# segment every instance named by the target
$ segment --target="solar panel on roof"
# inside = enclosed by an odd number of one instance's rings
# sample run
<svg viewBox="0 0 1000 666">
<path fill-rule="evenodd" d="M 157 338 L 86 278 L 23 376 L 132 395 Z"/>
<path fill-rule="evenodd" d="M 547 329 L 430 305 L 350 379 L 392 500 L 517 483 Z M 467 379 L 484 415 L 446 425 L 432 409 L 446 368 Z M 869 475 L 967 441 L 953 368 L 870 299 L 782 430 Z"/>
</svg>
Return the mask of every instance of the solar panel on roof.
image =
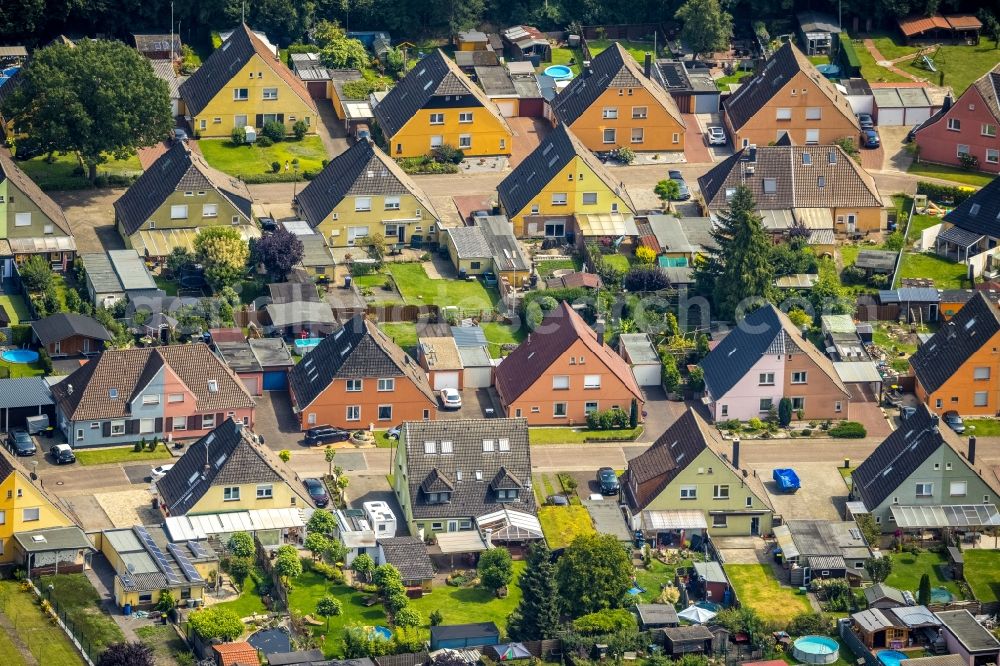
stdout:
<svg viewBox="0 0 1000 666">
<path fill-rule="evenodd" d="M 160 569 L 165 576 L 169 584 L 177 584 L 181 583 L 180 579 L 175 574 L 166 556 L 155 542 L 147 530 L 142 526 L 134 526 L 133 529 L 137 536 L 144 544 L 149 552 L 156 561 Z"/>
<path fill-rule="evenodd" d="M 168 548 L 176 561 L 181 568 L 186 578 L 191 582 L 201 582 L 203 578 L 176 544 L 168 544 Z"/>
<path fill-rule="evenodd" d="M 199 542 L 195 541 L 191 541 L 187 542 L 188 548 L 194 557 L 199 558 L 207 557 L 208 553 Z"/>
</svg>

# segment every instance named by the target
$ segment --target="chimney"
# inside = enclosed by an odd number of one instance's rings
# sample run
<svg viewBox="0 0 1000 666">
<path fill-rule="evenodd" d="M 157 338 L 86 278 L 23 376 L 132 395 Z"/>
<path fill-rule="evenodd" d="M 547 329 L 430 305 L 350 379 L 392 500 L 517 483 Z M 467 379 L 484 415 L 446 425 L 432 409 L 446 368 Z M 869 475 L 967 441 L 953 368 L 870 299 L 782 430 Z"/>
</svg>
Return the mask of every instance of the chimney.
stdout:
<svg viewBox="0 0 1000 666">
<path fill-rule="evenodd" d="M 971 466 L 975 464 L 976 452 L 976 438 L 974 435 L 969 437 L 968 442 L 968 460 Z"/>
<path fill-rule="evenodd" d="M 942 111 L 948 111 L 952 107 L 953 103 L 952 99 L 951 94 L 947 94 L 943 100 Z"/>
<path fill-rule="evenodd" d="M 605 338 L 605 323 L 603 319 L 598 319 L 596 323 L 596 327 L 597 339 L 599 346 L 603 347 Z"/>
<path fill-rule="evenodd" d="M 651 78 L 652 54 L 649 52 L 645 52 L 644 61 L 644 74 L 646 78 Z"/>
<path fill-rule="evenodd" d="M 740 442 L 739 438 L 734 438 L 732 444 L 732 464 L 734 468 L 739 469 L 740 457 Z"/>
</svg>

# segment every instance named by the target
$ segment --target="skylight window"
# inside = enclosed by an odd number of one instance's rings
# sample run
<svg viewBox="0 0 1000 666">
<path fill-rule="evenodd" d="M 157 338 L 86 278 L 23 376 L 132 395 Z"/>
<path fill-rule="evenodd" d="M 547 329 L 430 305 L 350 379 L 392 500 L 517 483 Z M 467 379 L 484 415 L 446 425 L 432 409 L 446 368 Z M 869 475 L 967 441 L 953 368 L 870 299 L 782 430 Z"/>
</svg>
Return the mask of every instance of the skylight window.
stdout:
<svg viewBox="0 0 1000 666">
<path fill-rule="evenodd" d="M 211 379 L 208 382 L 208 391 L 214 393 L 218 392 L 219 388 L 217 380 Z"/>
<path fill-rule="evenodd" d="M 970 208 L 969 212 L 970 216 L 977 216 L 980 211 L 981 207 L 979 203 L 973 203 Z"/>
<path fill-rule="evenodd" d="M 109 398 L 113 399 L 117 399 L 119 396 L 118 389 L 116 388 L 109 388 L 108 392 L 109 396 Z"/>
</svg>

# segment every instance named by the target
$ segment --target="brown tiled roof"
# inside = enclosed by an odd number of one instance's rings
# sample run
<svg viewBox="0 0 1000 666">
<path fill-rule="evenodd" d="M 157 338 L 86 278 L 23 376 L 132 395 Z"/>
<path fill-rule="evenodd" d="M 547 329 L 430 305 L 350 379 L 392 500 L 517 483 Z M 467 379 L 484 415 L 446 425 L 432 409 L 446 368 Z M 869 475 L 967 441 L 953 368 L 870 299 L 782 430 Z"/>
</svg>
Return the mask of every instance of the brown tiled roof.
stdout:
<svg viewBox="0 0 1000 666">
<path fill-rule="evenodd" d="M 4 179 L 8 181 L 30 199 L 55 226 L 66 235 L 72 235 L 71 227 L 62 208 L 46 194 L 40 188 L 24 171 L 19 168 L 10 156 L 6 149 L 0 147 L 0 182 Z"/>
<path fill-rule="evenodd" d="M 258 651 L 253 646 L 246 642 L 236 642 L 232 643 L 225 643 L 213 646 L 213 650 L 218 654 L 218 666 L 257 666 L 259 663 Z"/>
<path fill-rule="evenodd" d="M 192 412 L 217 412 L 254 407 L 254 401 L 240 380 L 204 343 L 186 345 L 105 351 L 96 359 L 90 361 L 51 389 L 61 411 L 71 420 L 123 418 L 129 415 L 129 404 L 165 363 L 196 397 L 196 405 Z M 209 391 L 209 380 L 217 381 L 218 391 Z M 111 398 L 111 389 L 116 391 L 117 397 Z"/>
<path fill-rule="evenodd" d="M 946 19 L 938 13 L 931 16 L 916 16 L 897 19 L 898 26 L 905 36 L 910 37 L 917 35 L 930 30 L 937 29 L 950 30 L 951 27 Z"/>
<path fill-rule="evenodd" d="M 599 362 L 603 363 L 611 373 L 617 376 L 641 403 L 643 397 L 627 362 L 609 347 L 598 343 L 596 334 L 565 300 L 544 318 L 542 322 L 496 369 L 496 387 L 506 404 L 512 403 L 546 373 L 553 362 L 558 358 L 577 340 L 581 340 Z"/>
</svg>

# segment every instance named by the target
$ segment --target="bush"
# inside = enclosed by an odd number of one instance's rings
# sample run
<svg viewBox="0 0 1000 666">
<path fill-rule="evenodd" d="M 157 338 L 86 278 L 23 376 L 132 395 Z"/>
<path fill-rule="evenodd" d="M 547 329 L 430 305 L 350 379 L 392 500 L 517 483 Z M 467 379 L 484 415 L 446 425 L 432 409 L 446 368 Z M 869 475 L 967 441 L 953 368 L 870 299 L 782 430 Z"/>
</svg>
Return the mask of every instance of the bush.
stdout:
<svg viewBox="0 0 1000 666">
<path fill-rule="evenodd" d="M 345 577 L 343 571 L 336 567 L 320 560 L 312 562 L 311 566 L 312 570 L 322 576 L 327 580 L 335 584 L 343 584 Z"/>
<path fill-rule="evenodd" d="M 414 158 L 404 158 L 396 161 L 406 174 L 442 174 L 457 173 L 458 169 L 457 165 L 450 163 L 445 163 L 436 161 L 428 157 L 418 157 Z"/>
<path fill-rule="evenodd" d="M 836 438 L 859 439 L 866 437 L 866 430 L 862 424 L 858 422 L 849 421 L 845 421 L 829 429 L 830 436 Z"/>
<path fill-rule="evenodd" d="M 231 132 L 231 140 L 234 145 L 239 146 L 246 144 L 246 132 L 244 127 L 234 127 Z"/>
<path fill-rule="evenodd" d="M 573 621 L 573 628 L 578 632 L 585 635 L 602 635 L 615 633 L 635 626 L 636 622 L 635 617 L 630 610 L 623 609 L 607 609 L 584 615 Z"/>
<path fill-rule="evenodd" d="M 293 124 L 292 131 L 294 135 L 297 140 L 301 140 L 305 137 L 308 132 L 308 126 L 303 120 L 298 120 Z"/>
<path fill-rule="evenodd" d="M 877 289 L 885 289 L 889 287 L 890 280 L 890 276 L 883 274 L 876 274 L 871 275 L 867 282 L 870 287 Z"/>
<path fill-rule="evenodd" d="M 286 132 L 284 124 L 276 121 L 270 121 L 265 123 L 261 131 L 262 134 L 274 142 L 280 142 L 285 138 Z"/>
<path fill-rule="evenodd" d="M 974 190 L 970 188 L 965 188 L 958 186 L 950 186 L 924 182 L 920 181 L 917 186 L 917 194 L 922 194 L 927 195 L 929 199 L 937 203 L 948 203 L 958 206 L 973 194 Z"/>
<path fill-rule="evenodd" d="M 444 163 L 458 164 L 465 158 L 464 151 L 448 144 L 444 144 L 434 149 L 433 154 L 435 159 L 439 162 Z"/>
<path fill-rule="evenodd" d="M 788 633 L 794 636 L 815 635 L 829 635 L 833 627 L 833 623 L 830 618 L 820 613 L 803 613 L 795 616 L 787 628 Z"/>
<path fill-rule="evenodd" d="M 748 420 L 748 427 L 752 430 L 757 430 L 757 431 L 765 429 L 765 424 L 759 417 L 753 417 Z"/>
<path fill-rule="evenodd" d="M 861 284 L 865 282 L 866 278 L 866 272 L 861 268 L 855 265 L 851 265 L 844 268 L 841 274 L 842 281 L 847 284 Z"/>
<path fill-rule="evenodd" d="M 53 366 L 51 357 L 44 348 L 39 348 L 39 363 L 45 374 L 50 376 L 53 372 Z"/>
<path fill-rule="evenodd" d="M 793 413 L 791 399 L 784 397 L 779 401 L 778 412 L 778 419 L 780 427 L 786 427 L 791 423 Z"/>
<path fill-rule="evenodd" d="M 638 263 L 645 265 L 652 265 L 656 260 L 657 252 L 651 248 L 644 246 L 640 246 L 635 251 L 635 258 Z"/>
<path fill-rule="evenodd" d="M 631 164 L 636 159 L 636 152 L 627 146 L 618 146 L 613 152 L 613 157 L 622 164 Z"/>
<path fill-rule="evenodd" d="M 280 162 L 276 161 L 272 161 L 271 165 L 272 171 L 273 173 L 277 173 L 281 171 L 281 166 Z"/>
<path fill-rule="evenodd" d="M 846 69 L 849 76 L 858 76 L 860 72 L 861 63 L 854 46 L 846 32 L 839 33 L 841 52 L 841 63 Z"/>
<path fill-rule="evenodd" d="M 664 290 L 669 288 L 670 284 L 664 271 L 657 266 L 649 265 L 644 265 L 631 268 L 625 276 L 623 283 L 624 288 L 631 292 L 648 292 Z"/>
<path fill-rule="evenodd" d="M 267 136 L 258 133 L 255 143 L 258 147 L 266 148 L 272 146 L 274 142 Z"/>
</svg>

